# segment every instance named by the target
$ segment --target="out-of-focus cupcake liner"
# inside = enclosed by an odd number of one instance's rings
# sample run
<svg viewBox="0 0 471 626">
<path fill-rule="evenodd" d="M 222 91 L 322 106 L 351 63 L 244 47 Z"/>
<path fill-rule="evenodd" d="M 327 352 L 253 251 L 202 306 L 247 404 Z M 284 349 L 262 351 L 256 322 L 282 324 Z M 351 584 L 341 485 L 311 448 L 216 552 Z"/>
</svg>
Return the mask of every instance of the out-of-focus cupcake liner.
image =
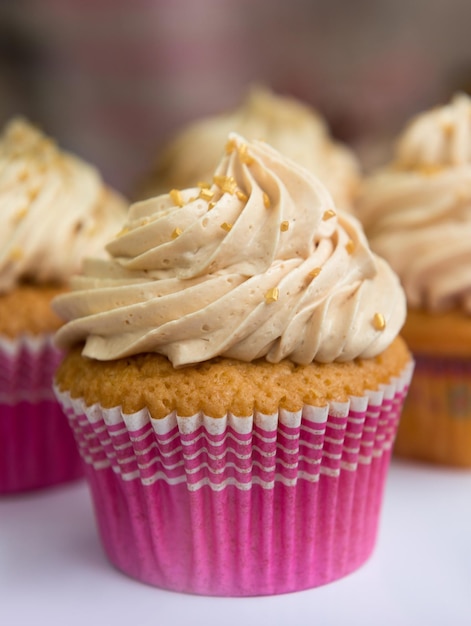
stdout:
<svg viewBox="0 0 471 626">
<path fill-rule="evenodd" d="M 38 489 L 73 480 L 83 476 L 83 463 L 78 453 L 70 426 L 60 405 L 55 398 L 52 388 L 53 375 L 61 358 L 61 353 L 52 345 L 52 337 L 48 335 L 37 337 L 23 337 L 16 340 L 0 338 L 0 495 Z"/>
<path fill-rule="evenodd" d="M 68 393 L 55 390 L 69 418 L 84 460 L 101 537 L 108 557 L 117 568 L 140 581 L 171 590 L 208 595 L 239 596 L 275 594 L 315 587 L 343 576 L 358 568 L 370 556 L 375 543 L 385 480 L 400 413 L 412 371 L 412 365 L 381 389 L 343 403 L 333 402 L 325 408 L 306 406 L 296 414 L 280 409 L 277 414 L 214 418 L 199 414 L 192 417 L 180 417 L 173 413 L 162 419 L 151 419 L 147 410 L 125 415 L 119 407 L 106 409 L 97 404 L 87 407 L 82 399 L 72 399 Z"/>
<path fill-rule="evenodd" d="M 394 450 L 395 454 L 412 459 L 453 466 L 471 468 L 471 359 L 455 359 L 443 357 L 417 355 L 415 371 L 401 421 Z"/>
</svg>

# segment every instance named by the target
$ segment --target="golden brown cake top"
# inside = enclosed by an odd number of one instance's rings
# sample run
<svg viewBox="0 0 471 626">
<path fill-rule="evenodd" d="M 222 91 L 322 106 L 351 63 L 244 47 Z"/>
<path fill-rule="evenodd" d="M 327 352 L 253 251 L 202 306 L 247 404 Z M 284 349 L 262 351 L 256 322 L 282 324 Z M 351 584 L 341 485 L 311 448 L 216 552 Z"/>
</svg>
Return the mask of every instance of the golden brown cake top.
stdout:
<svg viewBox="0 0 471 626">
<path fill-rule="evenodd" d="M 24 284 L 5 294 L 0 294 L 0 335 L 13 339 L 21 335 L 36 335 L 46 333 L 53 334 L 63 322 L 53 311 L 51 307 L 52 299 L 65 291 L 64 287 L 49 285 L 32 285 Z"/>
<path fill-rule="evenodd" d="M 179 416 L 191 416 L 201 411 L 207 415 L 219 418 L 228 412 L 243 417 L 257 411 L 267 414 L 274 414 L 279 407 L 292 411 L 300 410 L 303 405 L 324 406 L 330 401 L 347 401 L 350 396 L 361 396 L 368 390 L 376 391 L 381 383 L 389 383 L 393 376 L 399 376 L 410 361 L 409 351 L 401 338 L 397 338 L 385 352 L 371 359 L 359 359 L 346 363 L 297 365 L 287 359 L 273 365 L 261 359 L 251 363 L 221 358 L 175 370 L 166 357 L 155 354 L 142 354 L 114 361 L 103 362 L 83 357 L 79 346 L 68 354 L 58 370 L 56 381 L 60 389 L 85 400 L 87 405 L 98 403 L 107 408 L 122 406 L 124 413 L 133 413 L 147 407 L 153 418 L 162 418 L 175 410 Z"/>
</svg>

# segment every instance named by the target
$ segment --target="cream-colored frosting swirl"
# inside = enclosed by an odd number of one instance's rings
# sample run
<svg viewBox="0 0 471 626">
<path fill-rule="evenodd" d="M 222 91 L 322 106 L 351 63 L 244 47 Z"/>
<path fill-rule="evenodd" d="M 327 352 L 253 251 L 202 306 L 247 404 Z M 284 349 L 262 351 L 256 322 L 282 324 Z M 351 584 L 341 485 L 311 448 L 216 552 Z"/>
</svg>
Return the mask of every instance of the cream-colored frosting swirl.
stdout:
<svg viewBox="0 0 471 626">
<path fill-rule="evenodd" d="M 471 312 L 471 100 L 467 95 L 458 94 L 448 105 L 422 114 L 412 121 L 398 141 L 395 162 L 376 172 L 364 182 L 359 198 L 357 209 L 373 250 L 388 260 L 401 279 L 410 307 L 440 312 L 455 307 Z"/>
<path fill-rule="evenodd" d="M 103 361 L 143 352 L 156 352 L 166 355 L 176 367 L 209 359 L 218 355 L 249 361 L 262 357 L 273 363 L 287 357 L 297 363 L 349 361 L 357 357 L 371 357 L 383 351 L 395 338 L 405 319 L 405 298 L 397 278 L 386 263 L 371 253 L 358 220 L 344 212 L 335 213 L 331 196 L 314 176 L 261 141 L 248 142 L 232 133 L 226 151 L 210 186 L 177 191 L 132 205 L 123 233 L 107 246 L 112 260 L 88 260 L 84 275 L 73 280 L 74 291 L 55 300 L 54 308 L 67 322 L 57 334 L 57 344 L 63 347 L 85 340 L 84 355 Z"/>
<path fill-rule="evenodd" d="M 126 215 L 127 206 L 121 197 L 105 187 L 96 169 L 67 153 L 59 151 L 55 143 L 26 121 L 19 118 L 11 121 L 6 127 L 0 139 L 0 206 L 2 211 L 0 234 L 0 293 L 10 291 L 20 280 L 30 280 L 36 282 L 67 282 L 71 275 L 80 270 L 83 257 L 99 253 L 110 239 L 121 227 Z"/>
<path fill-rule="evenodd" d="M 222 155 L 224 144 L 230 132 L 235 132 L 248 139 L 262 139 L 283 154 L 312 172 L 325 184 L 331 193 L 337 206 L 349 211 L 359 183 L 359 164 L 352 151 L 339 142 L 333 141 L 322 117 L 310 106 L 294 98 L 274 94 L 269 89 L 256 86 L 250 90 L 241 104 L 234 110 L 195 121 L 187 126 L 170 141 L 159 158 L 155 169 L 149 177 L 140 194 L 141 199 L 168 192 L 172 187 L 185 188 L 196 185 L 198 181 L 205 180 L 212 175 Z"/>
</svg>

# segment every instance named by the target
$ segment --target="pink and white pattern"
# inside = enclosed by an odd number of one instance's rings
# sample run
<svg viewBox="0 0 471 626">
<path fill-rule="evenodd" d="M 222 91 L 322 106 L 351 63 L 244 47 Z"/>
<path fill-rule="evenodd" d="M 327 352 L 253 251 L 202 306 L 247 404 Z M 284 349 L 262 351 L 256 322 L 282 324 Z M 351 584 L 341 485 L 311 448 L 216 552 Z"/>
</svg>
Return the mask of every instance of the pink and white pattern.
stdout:
<svg viewBox="0 0 471 626">
<path fill-rule="evenodd" d="M 61 354 L 53 345 L 51 335 L 34 337 L 23 337 L 16 340 L 0 338 L 0 495 L 42 488 L 77 479 L 83 475 L 83 463 L 77 451 L 73 435 L 61 407 L 55 398 L 52 388 L 53 375 L 61 359 Z"/>
<path fill-rule="evenodd" d="M 191 417 L 179 417 L 173 413 L 162 419 L 152 420 L 146 409 L 130 415 L 123 414 L 120 407 L 105 409 L 98 405 L 86 407 L 81 399 L 73 399 L 66 393 L 56 392 L 69 418 L 86 467 L 102 539 L 110 560 L 121 570 L 144 582 L 169 589 L 211 595 L 257 595 L 281 593 L 314 587 L 340 577 L 359 567 L 369 557 L 375 542 L 384 483 L 400 414 L 412 372 L 412 365 L 399 378 L 362 397 L 324 407 L 305 406 L 296 414 L 281 410 L 277 414 L 214 418 L 199 414 Z"/>
</svg>

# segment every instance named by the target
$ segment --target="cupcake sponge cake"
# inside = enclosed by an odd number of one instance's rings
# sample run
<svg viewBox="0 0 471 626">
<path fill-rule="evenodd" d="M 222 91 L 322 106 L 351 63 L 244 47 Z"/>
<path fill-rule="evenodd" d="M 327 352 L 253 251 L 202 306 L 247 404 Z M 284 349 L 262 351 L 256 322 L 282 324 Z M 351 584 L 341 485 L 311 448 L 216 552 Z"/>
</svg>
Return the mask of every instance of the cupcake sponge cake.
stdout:
<svg viewBox="0 0 471 626">
<path fill-rule="evenodd" d="M 51 299 L 67 290 L 70 276 L 80 271 L 83 255 L 102 254 L 104 243 L 119 230 L 126 214 L 127 205 L 119 195 L 106 187 L 95 169 L 72 155 L 61 151 L 54 142 L 26 120 L 18 118 L 9 122 L 0 137 L 0 201 L 1 213 L 0 248 L 0 494 L 52 485 L 82 475 L 82 467 L 66 420 L 52 393 L 52 375 L 61 355 L 52 344 L 52 336 L 63 321 L 51 309 Z"/>
<path fill-rule="evenodd" d="M 390 263 L 398 274 L 406 292 L 409 310 L 402 333 L 416 356 L 417 364 L 413 383 L 399 431 L 396 449 L 398 454 L 429 461 L 462 466 L 471 466 L 471 388 L 470 384 L 471 332 L 471 250 L 469 243 L 471 232 L 471 99 L 463 94 L 457 94 L 450 103 L 421 114 L 412 120 L 398 140 L 395 160 L 368 178 L 362 187 L 357 208 L 373 249 Z"/>
<path fill-rule="evenodd" d="M 194 188 L 178 190 L 132 205 L 122 233 L 108 244 L 109 260 L 89 260 L 70 293 L 54 299 L 54 309 L 66 322 L 56 334 L 56 343 L 68 352 L 56 375 L 56 392 L 68 415 L 82 453 L 97 512 L 101 537 L 110 560 L 130 576 L 161 587 L 211 595 L 255 595 L 279 593 L 321 585 L 358 568 L 373 550 L 390 451 L 411 372 L 411 357 L 403 341 L 397 337 L 405 316 L 405 297 L 397 278 L 386 263 L 371 252 L 356 218 L 336 211 L 328 190 L 311 174 L 264 143 L 230 135 L 225 154 L 211 179 Z"/>
</svg>

